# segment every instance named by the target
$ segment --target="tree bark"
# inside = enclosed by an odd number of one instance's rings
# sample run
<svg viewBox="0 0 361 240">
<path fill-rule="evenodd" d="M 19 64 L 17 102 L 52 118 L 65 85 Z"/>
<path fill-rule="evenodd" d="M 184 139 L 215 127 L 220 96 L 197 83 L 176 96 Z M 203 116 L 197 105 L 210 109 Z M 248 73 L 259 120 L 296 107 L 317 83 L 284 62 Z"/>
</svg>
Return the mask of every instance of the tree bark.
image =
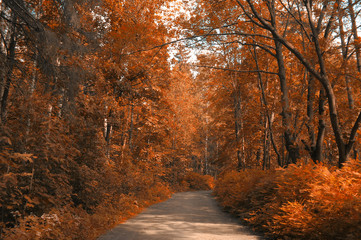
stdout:
<svg viewBox="0 0 361 240">
<path fill-rule="evenodd" d="M 323 160 L 323 145 L 325 134 L 326 127 L 324 119 L 325 107 L 325 94 L 323 89 L 320 90 L 319 99 L 319 120 L 318 133 L 316 143 L 313 147 L 311 154 L 312 160 L 316 163 L 322 162 Z"/>
<path fill-rule="evenodd" d="M 350 16 L 352 27 L 352 31 L 354 39 L 355 48 L 355 52 L 357 64 L 357 68 L 358 72 L 361 72 L 361 68 L 360 49 L 360 44 L 358 41 L 358 31 L 357 27 L 356 16 L 354 10 L 354 4 L 352 0 L 348 0 L 349 5 L 348 6 Z"/>
<path fill-rule="evenodd" d="M 234 109 L 235 127 L 235 131 L 237 155 L 237 160 L 238 168 L 239 170 L 244 169 L 245 169 L 245 162 L 244 157 L 241 150 L 242 145 L 241 138 L 242 122 L 241 95 L 240 91 L 241 91 L 240 85 L 238 81 L 238 79 L 234 79 L 235 84 L 234 97 Z"/>
<path fill-rule="evenodd" d="M 307 127 L 309 135 L 310 143 L 309 145 L 304 142 L 306 150 L 308 151 L 314 163 L 318 163 L 323 161 L 323 142 L 324 140 L 326 127 L 324 119 L 325 107 L 325 94 L 323 89 L 320 90 L 319 98 L 318 113 L 319 113 L 318 130 L 317 139 L 315 136 L 313 121 L 314 117 L 314 108 L 315 86 L 313 76 L 310 74 L 308 74 L 308 85 L 307 108 L 307 112 L 308 120 Z"/>
<path fill-rule="evenodd" d="M 129 149 L 132 150 L 132 138 L 133 134 L 134 122 L 134 106 L 135 105 L 131 104 L 130 109 L 130 121 L 129 132 L 128 139 Z"/>
<path fill-rule="evenodd" d="M 109 159 L 110 155 L 110 143 L 112 132 L 112 123 L 111 125 L 110 120 L 112 116 L 112 109 L 110 109 L 108 113 L 106 118 L 104 118 L 104 138 L 106 142 L 106 155 Z M 107 110 L 107 107 L 106 108 Z"/>
<path fill-rule="evenodd" d="M 273 33 L 274 42 L 275 46 L 276 58 L 278 66 L 278 76 L 280 81 L 280 85 L 282 96 L 281 95 L 282 114 L 281 112 L 282 118 L 282 124 L 285 130 L 284 133 L 285 143 L 286 149 L 288 153 L 288 159 L 286 164 L 296 163 L 299 156 L 299 149 L 295 141 L 295 137 L 292 132 L 291 125 L 291 115 L 289 107 L 290 107 L 288 92 L 288 88 L 286 76 L 286 68 L 285 68 L 283 52 L 282 48 L 282 44 Z M 277 29 L 275 4 L 274 1 L 270 1 L 267 3 L 271 18 L 271 24 L 273 28 Z"/>
<path fill-rule="evenodd" d="M 351 87 L 349 78 L 348 73 L 348 65 L 347 67 L 348 59 L 348 48 L 346 45 L 345 40 L 345 36 L 343 18 L 343 14 L 341 8 L 341 2 L 342 1 L 338 0 L 338 14 L 339 26 L 340 38 L 341 48 L 343 60 L 343 68 L 345 71 L 345 77 L 346 89 L 349 106 L 350 110 L 354 108 L 354 102 L 352 94 L 352 87 Z"/>
<path fill-rule="evenodd" d="M 17 18 L 15 14 L 13 16 L 13 23 L 9 46 L 7 50 L 7 57 L 8 67 L 5 84 L 3 88 L 0 105 L 1 110 L 0 113 L 1 123 L 4 125 L 6 121 L 7 109 L 7 103 L 10 90 L 10 88 L 13 76 L 13 70 L 15 63 L 16 38 L 16 34 L 17 34 L 16 30 Z"/>
<path fill-rule="evenodd" d="M 206 123 L 205 138 L 204 155 L 204 170 L 203 174 L 208 174 L 208 154 L 209 146 L 208 148 L 209 142 L 208 131 L 207 127 L 208 129 L 208 121 L 206 117 Z"/>
<path fill-rule="evenodd" d="M 270 169 L 270 163 L 269 165 L 270 159 L 269 151 L 270 141 L 270 136 L 268 122 L 267 117 L 265 117 L 264 125 L 264 132 L 263 149 L 263 161 L 262 168 L 263 170 Z"/>
</svg>

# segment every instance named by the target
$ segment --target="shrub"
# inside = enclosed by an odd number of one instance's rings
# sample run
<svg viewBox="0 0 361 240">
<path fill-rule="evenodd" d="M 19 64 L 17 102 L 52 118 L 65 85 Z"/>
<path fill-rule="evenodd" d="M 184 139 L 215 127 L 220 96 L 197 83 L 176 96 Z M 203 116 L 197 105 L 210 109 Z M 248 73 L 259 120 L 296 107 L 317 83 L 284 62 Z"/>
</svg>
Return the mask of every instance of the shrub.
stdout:
<svg viewBox="0 0 361 240">
<path fill-rule="evenodd" d="M 183 191 L 196 190 L 210 190 L 214 188 L 214 179 L 212 176 L 206 175 L 202 175 L 198 173 L 194 172 L 189 172 L 180 180 L 181 184 L 181 187 Z"/>
<path fill-rule="evenodd" d="M 279 169 L 275 171 L 269 171 L 249 170 L 241 172 L 232 171 L 224 174 L 216 183 L 215 192 L 217 198 L 226 209 L 238 215 L 257 229 L 265 231 L 267 235 L 280 238 L 289 239 L 361 239 L 361 164 L 351 160 L 341 169 L 334 169 L 320 164 L 316 165 L 310 164 L 298 166 L 292 165 L 285 169 Z"/>
<path fill-rule="evenodd" d="M 142 211 L 143 208 L 160 201 L 162 201 L 170 197 L 171 193 L 165 183 L 157 182 L 146 191 L 135 195 L 135 193 L 115 195 L 110 195 L 101 202 L 96 208 L 92 209 L 92 213 L 87 212 L 82 206 L 75 207 L 71 206 L 65 206 L 60 209 L 53 209 L 48 213 L 41 216 L 30 215 L 19 220 L 19 224 L 13 228 L 4 229 L 3 239 L 12 239 L 25 240 L 32 239 L 36 240 L 49 239 L 88 239 L 95 239 L 109 229 Z"/>
</svg>

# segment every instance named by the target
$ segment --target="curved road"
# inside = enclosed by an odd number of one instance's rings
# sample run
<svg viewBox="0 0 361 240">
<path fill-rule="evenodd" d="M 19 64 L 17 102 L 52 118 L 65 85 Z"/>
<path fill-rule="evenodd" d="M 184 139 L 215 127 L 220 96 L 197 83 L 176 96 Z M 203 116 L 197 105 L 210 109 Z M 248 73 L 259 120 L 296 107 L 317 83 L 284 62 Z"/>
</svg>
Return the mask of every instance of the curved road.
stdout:
<svg viewBox="0 0 361 240">
<path fill-rule="evenodd" d="M 151 206 L 142 213 L 109 231 L 109 232 L 97 239 L 100 240 L 184 240 L 188 239 L 207 240 L 258 240 L 263 239 L 247 230 L 244 226 L 240 225 L 237 219 L 233 218 L 228 214 L 224 212 L 218 207 L 216 202 L 212 196 L 210 191 L 199 191 L 195 192 L 175 193 L 170 200 Z"/>
</svg>

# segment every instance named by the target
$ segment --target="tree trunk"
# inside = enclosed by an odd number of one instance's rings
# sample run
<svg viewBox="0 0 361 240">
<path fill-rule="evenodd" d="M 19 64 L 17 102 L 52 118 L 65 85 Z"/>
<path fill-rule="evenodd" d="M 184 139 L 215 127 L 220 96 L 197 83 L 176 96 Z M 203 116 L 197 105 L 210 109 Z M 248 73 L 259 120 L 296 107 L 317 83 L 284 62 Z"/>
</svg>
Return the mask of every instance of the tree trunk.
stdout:
<svg viewBox="0 0 361 240">
<path fill-rule="evenodd" d="M 10 90 L 11 83 L 13 75 L 13 70 L 15 63 L 16 38 L 16 33 L 17 35 L 16 29 L 17 19 L 14 13 L 13 18 L 13 23 L 9 46 L 7 50 L 7 54 L 8 70 L 7 72 L 5 86 L 4 84 L 3 88 L 0 105 L 0 112 L 1 124 L 5 124 L 6 120 L 7 110 L 7 103 Z"/>
<path fill-rule="evenodd" d="M 277 64 L 278 64 L 278 75 L 280 82 L 281 93 L 282 117 L 282 124 L 285 130 L 284 132 L 285 146 L 288 153 L 288 157 L 286 165 L 292 163 L 296 163 L 299 156 L 299 148 L 295 141 L 296 139 L 295 135 L 292 133 L 291 122 L 291 115 L 289 107 L 290 107 L 288 92 L 288 88 L 286 76 L 286 72 L 282 47 L 282 43 L 278 40 L 276 35 L 272 33 L 274 40 Z M 270 22 L 273 28 L 277 29 L 276 15 L 275 2 L 270 0 L 267 4 L 270 14 L 271 21 Z"/>
<path fill-rule="evenodd" d="M 208 120 L 206 117 L 206 123 L 205 138 L 204 155 L 204 172 L 202 173 L 207 174 L 208 174 L 208 147 L 209 149 L 208 144 L 209 144 L 208 129 Z"/>
<path fill-rule="evenodd" d="M 241 105 L 241 95 L 240 91 L 241 91 L 240 85 L 237 79 L 234 79 L 235 84 L 234 101 L 234 107 L 235 127 L 236 146 L 237 152 L 237 158 L 238 170 L 245 169 L 244 155 L 243 157 L 241 149 L 242 142 L 241 141 L 242 115 L 241 110 L 242 112 Z"/>
<path fill-rule="evenodd" d="M 328 100 L 330 117 L 331 124 L 335 135 L 336 142 L 339 152 L 339 157 L 338 166 L 340 167 L 347 161 L 353 142 L 351 143 L 352 138 L 355 137 L 356 131 L 353 135 L 351 132 L 350 140 L 348 144 L 345 143 L 342 137 L 342 132 L 339 125 L 338 119 L 338 115 L 336 101 L 336 97 L 333 90 L 331 83 L 328 78 L 325 64 L 321 47 L 319 40 L 319 29 L 315 27 L 312 16 L 310 3 L 308 2 L 306 5 L 310 27 L 313 35 L 313 40 L 318 60 L 320 67 L 320 72 L 319 79 L 325 90 L 326 95 Z M 357 120 L 355 124 L 358 126 L 360 120 Z M 361 112 L 359 117 L 361 120 Z"/>
<path fill-rule="evenodd" d="M 316 143 L 315 147 L 314 145 L 313 147 L 311 155 L 312 159 L 315 163 L 322 162 L 323 160 L 323 145 L 325 134 L 325 127 L 326 127 L 324 118 L 325 110 L 325 103 L 326 99 L 325 94 L 323 89 L 320 90 L 319 99 L 319 120 L 318 133 Z"/>
<path fill-rule="evenodd" d="M 361 68 L 360 49 L 360 44 L 358 41 L 358 31 L 356 17 L 354 9 L 354 4 L 352 0 L 348 0 L 349 5 L 348 6 L 350 16 L 352 27 L 352 31 L 354 39 L 355 49 L 356 58 L 357 64 L 357 68 L 358 72 L 361 72 Z"/>
<path fill-rule="evenodd" d="M 345 71 L 345 77 L 346 89 L 349 106 L 350 110 L 354 108 L 354 102 L 352 94 L 352 89 L 350 85 L 350 82 L 348 74 L 348 68 L 347 64 L 348 60 L 348 49 L 345 42 L 345 36 L 343 19 L 343 15 L 342 13 L 340 0 L 338 0 L 338 12 L 339 26 L 340 38 L 341 48 L 343 60 L 343 68 Z"/>
<path fill-rule="evenodd" d="M 262 169 L 265 170 L 270 168 L 269 162 L 270 158 L 269 151 L 270 142 L 268 121 L 269 120 L 265 119 L 264 126 L 264 132 L 263 149 L 263 160 Z"/>
<path fill-rule="evenodd" d="M 307 112 L 308 120 L 307 127 L 309 134 L 310 144 L 304 143 L 306 149 L 309 153 L 314 163 L 323 162 L 323 143 L 325 135 L 325 123 L 324 119 L 325 105 L 325 94 L 323 89 L 320 90 L 319 99 L 319 116 L 318 129 L 317 140 L 315 136 L 313 123 L 314 115 L 314 107 L 315 87 L 313 75 L 308 73 L 308 85 L 307 108 Z"/>
<path fill-rule="evenodd" d="M 112 131 L 112 124 L 110 123 L 110 119 L 112 116 L 112 110 L 110 109 L 107 117 L 105 118 L 104 119 L 104 138 L 106 142 L 106 155 L 108 159 L 110 156 L 110 143 Z M 107 107 L 106 108 L 107 110 Z"/>
<path fill-rule="evenodd" d="M 277 156 L 277 160 L 279 167 L 283 167 L 281 156 L 278 150 L 274 140 L 272 126 L 274 116 L 273 112 L 271 115 L 269 112 L 268 106 L 268 102 L 266 98 L 265 89 L 262 76 L 260 72 L 258 71 L 260 70 L 258 61 L 258 57 L 255 44 L 254 46 L 253 44 L 253 54 L 252 54 L 255 61 L 256 67 L 259 83 L 259 87 L 261 91 L 261 103 L 262 105 L 262 102 L 265 107 L 266 121 L 268 121 L 269 135 L 270 140 L 272 144 L 272 146 Z"/>
<path fill-rule="evenodd" d="M 130 122 L 129 131 L 128 140 L 129 148 L 131 151 L 132 147 L 132 137 L 134 125 L 134 106 L 135 105 L 131 104 L 130 111 Z"/>
<path fill-rule="evenodd" d="M 299 156 L 299 151 L 298 147 L 295 143 L 295 138 L 293 133 L 292 135 L 291 125 L 290 127 L 291 116 L 289 108 L 288 85 L 287 87 L 286 72 L 284 62 L 282 49 L 282 45 L 279 41 L 275 40 L 276 57 L 278 65 L 278 74 L 280 82 L 280 86 L 282 95 L 281 97 L 282 113 L 281 112 L 282 118 L 282 124 L 285 130 L 284 132 L 285 146 L 288 153 L 288 159 L 286 163 L 287 165 L 291 163 L 296 163 Z"/>
</svg>

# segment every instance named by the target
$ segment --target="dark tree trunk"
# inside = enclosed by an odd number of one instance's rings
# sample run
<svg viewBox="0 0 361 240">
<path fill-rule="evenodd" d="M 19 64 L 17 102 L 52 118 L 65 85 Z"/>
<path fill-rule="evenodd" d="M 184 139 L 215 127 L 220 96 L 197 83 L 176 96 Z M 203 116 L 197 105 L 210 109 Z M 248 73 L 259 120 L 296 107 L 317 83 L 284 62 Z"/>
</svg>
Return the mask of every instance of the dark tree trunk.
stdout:
<svg viewBox="0 0 361 240">
<path fill-rule="evenodd" d="M 242 127 L 242 123 L 241 94 L 241 89 L 239 83 L 237 79 L 234 79 L 235 83 L 234 102 L 234 107 L 235 127 L 236 146 L 237 150 L 237 160 L 238 168 L 239 170 L 244 169 L 245 169 L 245 160 L 243 154 L 241 150 L 242 146 L 242 138 L 241 133 Z"/>
<path fill-rule="evenodd" d="M 338 14 L 339 26 L 340 38 L 341 48 L 343 60 L 343 68 L 345 71 L 345 77 L 346 89 L 349 106 L 350 110 L 354 108 L 354 102 L 352 92 L 352 87 L 351 87 L 349 78 L 348 73 L 348 68 L 347 64 L 348 60 L 348 48 L 346 45 L 345 40 L 345 36 L 343 19 L 343 15 L 341 7 L 341 3 L 340 0 L 338 0 Z"/>
<path fill-rule="evenodd" d="M 278 75 L 279 77 L 282 96 L 281 98 L 282 110 L 282 124 L 285 129 L 284 136 L 285 142 L 285 146 L 288 153 L 288 159 L 286 164 L 296 163 L 299 156 L 299 150 L 298 146 L 295 142 L 295 137 L 292 132 L 290 124 L 291 118 L 291 114 L 289 108 L 288 85 L 287 87 L 286 73 L 283 56 L 282 45 L 279 41 L 275 40 L 276 57 L 278 65 L 279 70 L 278 71 Z"/>
<path fill-rule="evenodd" d="M 269 134 L 269 138 L 273 148 L 277 156 L 277 160 L 279 167 L 283 167 L 281 156 L 278 150 L 274 140 L 272 127 L 273 119 L 273 113 L 271 114 L 269 113 L 268 106 L 268 102 L 266 98 L 265 89 L 262 76 L 260 72 L 258 72 L 259 87 L 261 91 L 261 103 L 265 106 L 265 110 L 266 122 L 268 122 L 269 123 L 265 125 L 268 126 Z M 253 52 L 251 51 L 252 54 L 255 61 L 257 71 L 260 70 L 258 61 L 258 57 L 255 45 L 253 45 Z M 269 149 L 267 149 L 268 153 L 267 154 L 269 157 Z M 265 129 L 265 134 L 267 131 L 267 129 Z M 265 150 L 264 153 L 265 155 Z"/>
<path fill-rule="evenodd" d="M 323 143 L 325 135 L 325 123 L 324 119 L 325 105 L 325 94 L 323 89 L 320 90 L 319 99 L 318 111 L 319 115 L 318 129 L 317 140 L 315 136 L 313 123 L 314 115 L 314 106 L 315 88 L 314 79 L 312 74 L 308 74 L 308 85 L 307 108 L 307 112 L 308 120 L 307 127 L 309 134 L 310 144 L 307 144 L 304 142 L 306 150 L 308 151 L 314 163 L 323 162 Z"/>
<path fill-rule="evenodd" d="M 128 139 L 129 143 L 128 142 L 129 146 L 130 151 L 132 148 L 132 138 L 133 134 L 134 122 L 134 105 L 132 104 L 130 108 L 130 122 Z"/>
<path fill-rule="evenodd" d="M 16 38 L 16 33 L 17 35 L 16 29 L 17 19 L 14 13 L 13 18 L 13 25 L 11 34 L 9 48 L 8 46 L 7 53 L 7 57 L 8 67 L 5 84 L 3 88 L 0 105 L 1 109 L 0 114 L 2 124 L 5 124 L 6 120 L 7 110 L 7 103 L 10 90 L 10 88 L 13 76 L 13 70 L 15 63 L 15 58 Z"/>
</svg>

